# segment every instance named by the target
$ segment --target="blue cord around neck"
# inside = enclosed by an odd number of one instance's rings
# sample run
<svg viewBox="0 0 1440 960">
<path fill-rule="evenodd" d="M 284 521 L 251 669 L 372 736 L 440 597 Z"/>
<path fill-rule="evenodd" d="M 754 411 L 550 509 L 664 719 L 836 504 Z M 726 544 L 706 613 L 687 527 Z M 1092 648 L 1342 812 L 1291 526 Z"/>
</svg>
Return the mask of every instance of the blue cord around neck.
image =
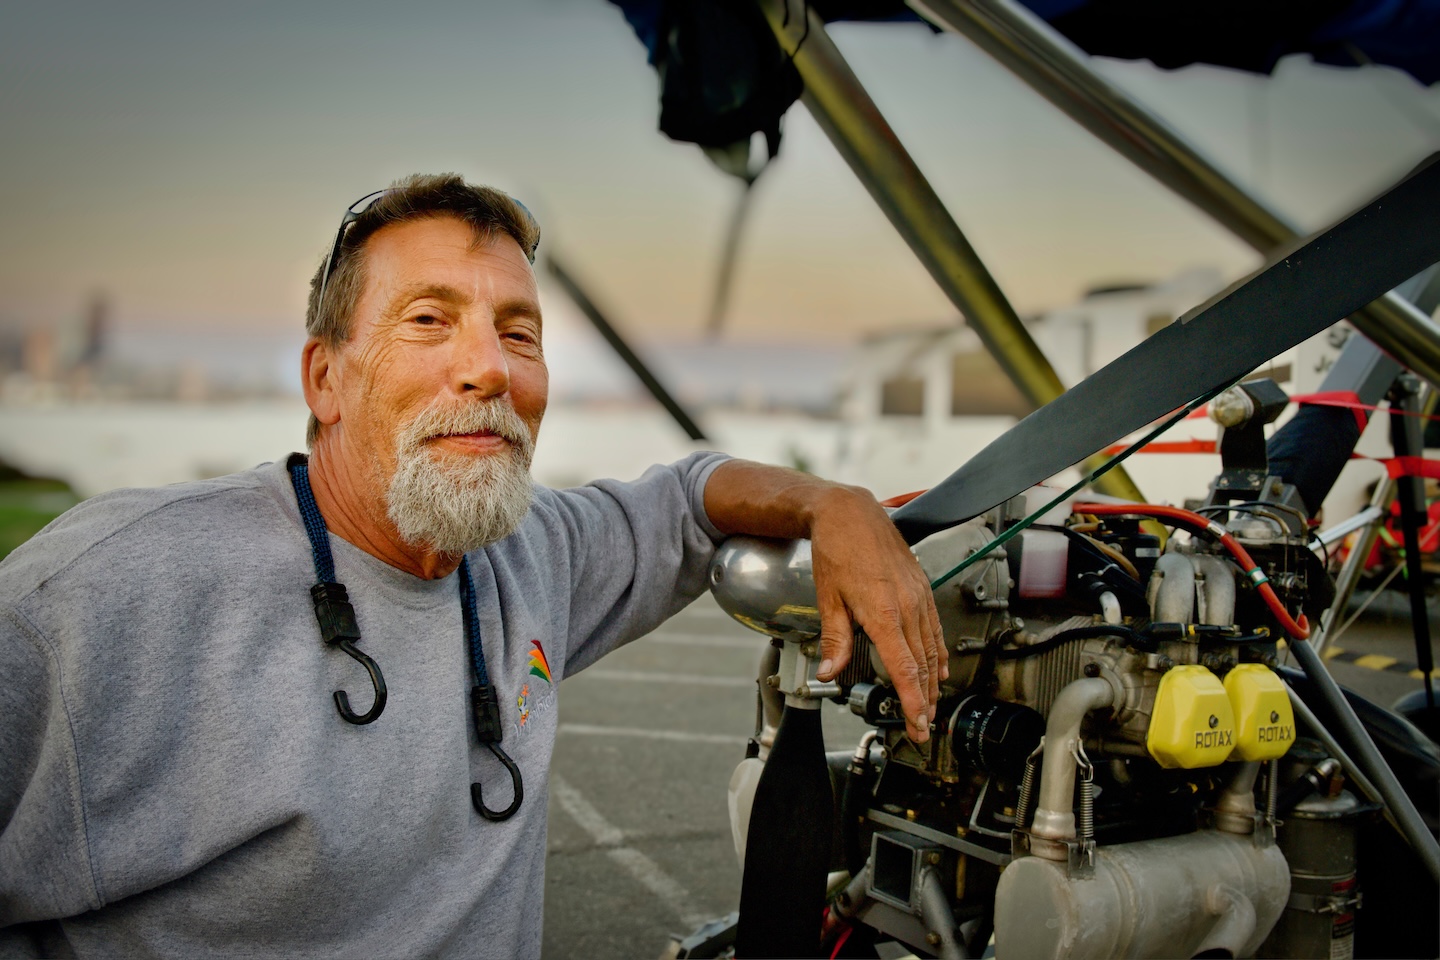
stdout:
<svg viewBox="0 0 1440 960">
<path fill-rule="evenodd" d="M 329 541 L 328 529 L 316 503 L 308 476 L 308 462 L 297 458 L 289 466 L 300 512 L 312 549 L 312 555 L 318 580 L 323 583 L 336 583 L 335 567 Z M 467 558 L 462 556 L 459 571 L 459 589 L 461 598 L 464 633 L 476 681 L 479 686 L 490 686 L 490 681 L 484 654 L 475 592 Z"/>
<path fill-rule="evenodd" d="M 366 665 L 376 685 L 376 702 L 369 715 L 354 716 L 343 693 L 335 693 L 337 708 L 348 722 L 359 724 L 372 722 L 383 710 L 386 696 L 383 678 L 373 661 L 353 646 L 361 638 L 345 588 L 337 581 L 327 527 L 315 501 L 309 480 L 307 459 L 297 453 L 287 464 L 308 539 L 319 583 L 311 589 L 325 642 L 335 639 L 348 654 Z M 523 802 L 523 777 L 517 765 L 502 748 L 503 728 L 497 694 L 491 685 L 484 655 L 474 586 L 467 558 L 462 555 L 458 578 L 462 607 L 462 625 L 476 681 L 471 691 L 472 720 L 478 742 L 487 747 L 504 766 L 511 777 L 513 795 L 510 804 L 502 810 L 489 809 L 485 804 L 480 783 L 471 783 L 471 800 L 476 811 L 489 821 L 498 822 L 511 818 Z"/>
<path fill-rule="evenodd" d="M 476 683 L 487 688 L 490 684 L 483 648 L 474 587 L 468 563 L 468 558 L 463 556 L 459 568 L 459 586 L 461 597 L 465 636 L 471 657 Z"/>
<path fill-rule="evenodd" d="M 311 547 L 314 565 L 319 583 L 336 583 L 334 562 L 329 543 L 328 529 L 315 501 L 308 477 L 308 463 L 298 459 L 289 466 L 300 512 Z"/>
</svg>

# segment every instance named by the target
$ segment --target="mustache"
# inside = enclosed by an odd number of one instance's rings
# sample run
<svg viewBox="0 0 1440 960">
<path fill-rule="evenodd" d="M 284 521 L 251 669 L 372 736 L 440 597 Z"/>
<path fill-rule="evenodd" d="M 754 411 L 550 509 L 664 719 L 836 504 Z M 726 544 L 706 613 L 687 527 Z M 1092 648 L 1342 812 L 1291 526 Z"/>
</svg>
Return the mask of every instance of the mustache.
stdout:
<svg viewBox="0 0 1440 960">
<path fill-rule="evenodd" d="M 436 437 L 461 434 L 489 433 L 503 438 L 519 451 L 528 451 L 534 444 L 528 427 L 507 399 L 495 397 L 489 399 L 456 403 L 450 402 L 436 402 L 420 413 L 407 425 L 400 438 L 401 449 L 413 449 Z"/>
</svg>

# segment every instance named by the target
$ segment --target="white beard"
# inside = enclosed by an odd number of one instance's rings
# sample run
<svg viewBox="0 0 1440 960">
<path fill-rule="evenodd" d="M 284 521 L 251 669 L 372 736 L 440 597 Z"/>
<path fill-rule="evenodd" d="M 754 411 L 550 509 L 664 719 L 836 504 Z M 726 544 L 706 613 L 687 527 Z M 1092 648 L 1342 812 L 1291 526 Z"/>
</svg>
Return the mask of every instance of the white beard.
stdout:
<svg viewBox="0 0 1440 960">
<path fill-rule="evenodd" d="M 452 405 L 435 403 L 408 425 L 397 440 L 396 467 L 387 491 L 387 514 L 406 543 L 457 556 L 503 539 L 515 531 L 527 512 L 534 492 L 529 470 L 535 444 L 527 427 L 507 400 L 495 399 Z M 489 455 L 444 455 L 427 448 L 426 441 L 438 436 L 489 431 L 510 441 L 509 451 Z"/>
</svg>

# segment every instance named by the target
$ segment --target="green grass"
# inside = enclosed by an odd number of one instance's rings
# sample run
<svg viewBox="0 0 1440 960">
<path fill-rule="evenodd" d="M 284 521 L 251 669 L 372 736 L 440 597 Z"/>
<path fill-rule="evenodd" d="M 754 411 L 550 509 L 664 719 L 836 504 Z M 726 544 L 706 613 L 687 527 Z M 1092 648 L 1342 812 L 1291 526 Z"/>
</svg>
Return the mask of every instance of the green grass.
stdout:
<svg viewBox="0 0 1440 960">
<path fill-rule="evenodd" d="M 78 496 L 62 481 L 46 479 L 18 478 L 0 481 L 0 558 L 4 557 L 31 537 L 57 516 L 80 501 Z"/>
</svg>

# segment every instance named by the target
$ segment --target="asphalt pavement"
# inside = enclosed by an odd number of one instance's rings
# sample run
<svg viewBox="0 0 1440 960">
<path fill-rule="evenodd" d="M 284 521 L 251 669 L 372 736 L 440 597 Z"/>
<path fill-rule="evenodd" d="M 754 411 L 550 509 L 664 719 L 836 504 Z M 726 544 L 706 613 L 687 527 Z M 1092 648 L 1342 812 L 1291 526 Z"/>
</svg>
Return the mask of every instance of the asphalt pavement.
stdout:
<svg viewBox="0 0 1440 960">
<path fill-rule="evenodd" d="M 559 732 L 550 787 L 544 949 L 546 960 L 659 957 L 671 934 L 690 932 L 700 923 L 735 910 L 741 882 L 726 807 L 727 784 L 755 722 L 754 669 L 766 639 L 727 618 L 707 594 L 657 630 L 562 683 Z M 1422 684 L 1407 668 L 1416 661 L 1406 598 L 1395 592 L 1379 597 L 1336 642 L 1341 654 L 1329 661 L 1336 680 L 1385 705 Z M 866 727 L 843 707 L 827 704 L 822 708 L 828 748 L 851 748 Z M 1431 629 L 1440 632 L 1440 608 L 1431 604 Z"/>
</svg>

